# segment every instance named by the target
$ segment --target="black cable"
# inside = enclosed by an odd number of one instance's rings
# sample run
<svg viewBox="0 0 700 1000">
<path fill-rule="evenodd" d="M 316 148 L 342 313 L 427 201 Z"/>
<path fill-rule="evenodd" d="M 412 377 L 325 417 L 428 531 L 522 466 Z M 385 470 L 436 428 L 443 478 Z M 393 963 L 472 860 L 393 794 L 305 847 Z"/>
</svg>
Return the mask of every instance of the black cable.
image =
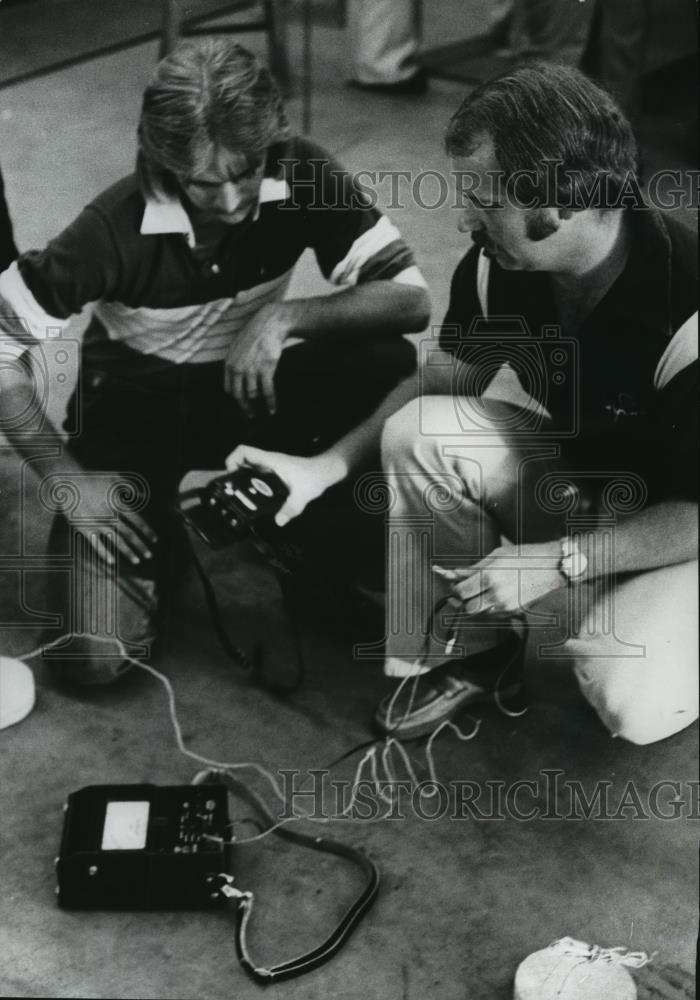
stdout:
<svg viewBox="0 0 700 1000">
<path fill-rule="evenodd" d="M 295 977 L 315 969 L 329 960 L 343 947 L 353 929 L 375 900 L 379 884 L 378 870 L 371 860 L 359 851 L 341 842 L 292 830 L 276 822 L 263 800 L 254 792 L 226 771 L 212 771 L 211 773 L 240 795 L 248 804 L 257 809 L 269 825 L 262 833 L 273 832 L 280 837 L 300 846 L 345 858 L 360 866 L 367 876 L 366 886 L 329 936 L 316 948 L 270 968 L 256 965 L 247 948 L 247 928 L 252 915 L 254 900 L 252 892 L 242 892 L 231 887 L 231 877 L 222 875 L 224 882 L 220 890 L 225 897 L 237 899 L 236 922 L 236 947 L 239 963 L 253 980 L 263 986 Z M 420 665 L 428 653 L 435 619 L 452 598 L 448 595 L 437 602 L 431 611 L 422 648 L 416 665 Z M 380 739 L 363 742 L 344 752 L 328 766 L 329 770 L 358 751 L 379 743 Z M 235 841 L 228 844 L 229 848 L 235 845 Z M 398 722 L 388 735 L 398 727 Z"/>
<path fill-rule="evenodd" d="M 257 965 L 250 956 L 247 945 L 247 927 L 251 917 L 253 905 L 253 893 L 240 893 L 236 890 L 224 891 L 224 895 L 237 900 L 236 948 L 240 964 L 255 981 L 262 985 L 289 979 L 310 971 L 325 963 L 340 950 L 361 918 L 369 909 L 375 900 L 379 884 L 379 873 L 373 862 L 358 850 L 336 840 L 302 833 L 278 825 L 262 799 L 254 792 L 227 772 L 211 771 L 211 775 L 222 781 L 262 815 L 273 832 L 280 837 L 305 848 L 335 855 L 349 860 L 360 867 L 367 877 L 364 889 L 329 936 L 317 947 L 292 959 L 269 968 Z"/>
<path fill-rule="evenodd" d="M 273 683 L 265 680 L 265 687 L 274 694 L 289 695 L 300 688 L 305 678 L 305 665 L 302 636 L 295 604 L 296 591 L 293 586 L 294 572 L 280 547 L 265 539 L 251 526 L 249 530 L 251 542 L 267 565 L 274 572 L 283 601 L 295 651 L 296 674 L 293 680 L 287 684 Z"/>
</svg>

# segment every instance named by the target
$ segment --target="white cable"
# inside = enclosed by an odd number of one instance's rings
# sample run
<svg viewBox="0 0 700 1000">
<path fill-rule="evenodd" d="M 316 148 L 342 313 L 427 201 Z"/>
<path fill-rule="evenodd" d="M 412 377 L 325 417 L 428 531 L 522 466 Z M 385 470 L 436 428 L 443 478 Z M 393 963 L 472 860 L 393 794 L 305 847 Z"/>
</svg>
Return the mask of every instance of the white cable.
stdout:
<svg viewBox="0 0 700 1000">
<path fill-rule="evenodd" d="M 393 805 L 392 795 L 383 786 L 397 784 L 397 776 L 392 759 L 392 751 L 396 751 L 401 759 L 411 782 L 420 787 L 421 782 L 403 743 L 389 733 L 385 739 L 378 759 L 379 744 L 369 748 L 357 764 L 351 788 L 350 800 L 340 813 L 333 817 L 317 816 L 303 812 L 288 816 L 261 833 L 232 843 L 241 845 L 262 840 L 281 826 L 302 819 L 318 822 L 326 822 L 330 819 L 352 819 L 351 812 L 356 802 L 365 767 L 369 766 L 370 782 L 381 799 L 388 805 Z M 277 799 L 286 807 L 287 802 L 280 786 L 273 773 L 257 762 L 226 762 L 207 757 L 186 747 L 177 713 L 175 692 L 169 679 L 154 667 L 129 655 L 123 643 L 116 637 L 89 636 L 92 639 L 116 645 L 125 660 L 155 677 L 164 687 L 167 697 L 169 714 L 177 746 L 182 754 L 214 771 L 225 773 L 249 769 L 261 775 L 270 785 Z M 454 722 L 447 720 L 438 724 L 430 735 L 425 748 L 425 755 L 428 772 L 434 785 L 438 784 L 433 748 L 434 741 L 443 730 L 450 729 L 462 743 L 473 739 L 479 731 L 482 721 L 473 719 L 474 729 L 466 735 Z M 391 718 L 394 705 L 407 682 L 413 679 L 413 687 L 404 718 L 410 713 L 417 687 L 422 658 L 417 658 L 411 673 L 404 677 L 391 698 L 387 711 L 387 721 Z M 29 660 L 45 652 L 76 633 L 68 633 L 21 656 L 21 660 Z M 508 716 L 517 717 L 525 712 L 512 712 L 504 707 L 498 694 L 498 687 L 510 664 L 507 664 L 497 680 L 494 696 L 499 709 Z M 192 783 L 198 783 L 207 772 L 198 772 Z M 428 790 L 421 789 L 421 794 L 428 796 L 436 794 L 436 789 Z"/>
</svg>

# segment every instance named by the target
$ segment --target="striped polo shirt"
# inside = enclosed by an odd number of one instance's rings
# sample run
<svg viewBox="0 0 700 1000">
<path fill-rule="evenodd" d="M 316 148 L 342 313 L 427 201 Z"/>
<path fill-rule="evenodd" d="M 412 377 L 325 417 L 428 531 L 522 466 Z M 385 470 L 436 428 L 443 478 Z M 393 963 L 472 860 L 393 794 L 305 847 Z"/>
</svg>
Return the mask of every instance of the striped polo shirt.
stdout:
<svg viewBox="0 0 700 1000">
<path fill-rule="evenodd" d="M 93 313 L 84 343 L 107 336 L 139 352 L 177 363 L 201 363 L 224 360 L 233 335 L 266 303 L 283 299 L 294 267 L 305 248 L 312 248 L 324 277 L 334 285 L 347 287 L 375 280 L 389 280 L 426 287 L 411 252 L 395 226 L 370 204 L 350 175 L 322 148 L 302 138 L 295 138 L 269 152 L 256 211 L 244 222 L 233 227 L 211 253 L 198 252 L 190 218 L 178 199 L 145 200 L 135 174 L 121 180 L 93 200 L 72 223 L 43 250 L 24 253 L 0 277 L 0 317 L 19 317 L 22 329 L 9 322 L 16 354 L 65 326 L 70 317 L 92 303 Z"/>
</svg>

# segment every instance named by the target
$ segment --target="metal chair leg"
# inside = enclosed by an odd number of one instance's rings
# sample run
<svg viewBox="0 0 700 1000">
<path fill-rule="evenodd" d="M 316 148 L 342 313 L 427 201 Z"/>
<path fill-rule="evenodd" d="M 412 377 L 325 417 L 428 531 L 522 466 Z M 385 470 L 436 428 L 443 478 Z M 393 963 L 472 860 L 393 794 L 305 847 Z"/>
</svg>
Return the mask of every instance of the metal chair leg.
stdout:
<svg viewBox="0 0 700 1000">
<path fill-rule="evenodd" d="M 284 0 L 264 0 L 263 4 L 265 21 L 268 26 L 267 31 L 268 62 L 272 73 L 285 96 L 289 95 L 291 79 L 289 64 L 287 44 L 287 30 Z"/>
<path fill-rule="evenodd" d="M 162 0 L 163 25 L 160 45 L 159 56 L 160 60 L 170 53 L 175 47 L 178 40 L 181 15 L 180 16 L 179 0 Z"/>
<path fill-rule="evenodd" d="M 287 43 L 286 0 L 261 0 L 264 18 L 259 27 L 267 33 L 268 65 L 284 96 L 289 96 L 291 88 L 291 76 Z M 302 15 L 303 24 L 301 93 L 302 115 L 302 132 L 309 133 L 311 126 L 312 61 L 311 56 L 312 10 L 312 0 L 303 0 Z M 159 58 L 166 57 L 176 46 L 181 35 L 206 33 L 204 29 L 190 28 L 189 33 L 183 23 L 180 0 L 162 0 L 162 28 Z M 236 26 L 231 26 L 231 32 L 236 33 Z M 227 29 L 214 29 L 219 33 Z"/>
<path fill-rule="evenodd" d="M 307 135 L 311 132 L 312 107 L 312 75 L 313 71 L 312 58 L 312 0 L 303 0 L 302 74 L 301 85 L 302 125 L 302 132 Z"/>
</svg>

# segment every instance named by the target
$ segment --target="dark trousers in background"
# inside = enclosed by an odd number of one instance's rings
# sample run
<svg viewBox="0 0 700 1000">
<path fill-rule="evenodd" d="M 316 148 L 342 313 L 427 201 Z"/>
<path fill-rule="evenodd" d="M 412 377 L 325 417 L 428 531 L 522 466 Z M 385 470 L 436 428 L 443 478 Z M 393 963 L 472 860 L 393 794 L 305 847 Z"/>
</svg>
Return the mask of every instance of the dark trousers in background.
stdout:
<svg viewBox="0 0 700 1000">
<path fill-rule="evenodd" d="M 645 68 L 650 39 L 649 35 L 651 8 L 650 0 L 606 0 L 596 5 L 587 49 L 582 62 L 582 68 L 612 94 L 627 116 L 633 119 L 639 114 L 640 84 Z"/>
<path fill-rule="evenodd" d="M 17 256 L 18 252 L 14 240 L 12 226 L 7 205 L 5 200 L 3 178 L 0 170 L 0 272 L 4 271 Z"/>
<path fill-rule="evenodd" d="M 159 540 L 152 559 L 137 568 L 120 562 L 115 572 L 106 567 L 62 515 L 54 518 L 48 552 L 70 566 L 69 572 L 49 574 L 50 612 L 60 614 L 62 627 L 46 634 L 46 640 L 76 632 L 50 651 L 64 677 L 84 683 L 109 683 L 128 667 L 119 653 L 119 641 L 135 656 L 146 656 L 158 632 L 159 597 L 165 583 L 177 576 L 182 566 L 182 528 L 172 512 L 179 482 L 191 469 L 223 469 L 227 455 L 240 443 L 306 456 L 322 451 L 367 416 L 397 383 L 415 370 L 415 348 L 402 337 L 349 340 L 333 339 L 303 342 L 284 351 L 275 378 L 278 408 L 274 418 L 262 414 L 250 420 L 223 390 L 223 364 L 177 365 L 147 357 L 111 341 L 88 345 L 83 350 L 81 388 L 70 400 L 67 427 L 80 422 L 81 432 L 67 447 L 84 468 L 104 473 L 106 490 L 116 474 L 124 477 L 125 487 L 110 499 L 126 512 L 140 491 L 139 512 L 155 529 Z M 308 509 L 307 520 L 318 518 L 318 510 Z M 338 504 L 337 490 L 329 501 Z M 349 506 L 347 488 L 342 495 Z"/>
</svg>

